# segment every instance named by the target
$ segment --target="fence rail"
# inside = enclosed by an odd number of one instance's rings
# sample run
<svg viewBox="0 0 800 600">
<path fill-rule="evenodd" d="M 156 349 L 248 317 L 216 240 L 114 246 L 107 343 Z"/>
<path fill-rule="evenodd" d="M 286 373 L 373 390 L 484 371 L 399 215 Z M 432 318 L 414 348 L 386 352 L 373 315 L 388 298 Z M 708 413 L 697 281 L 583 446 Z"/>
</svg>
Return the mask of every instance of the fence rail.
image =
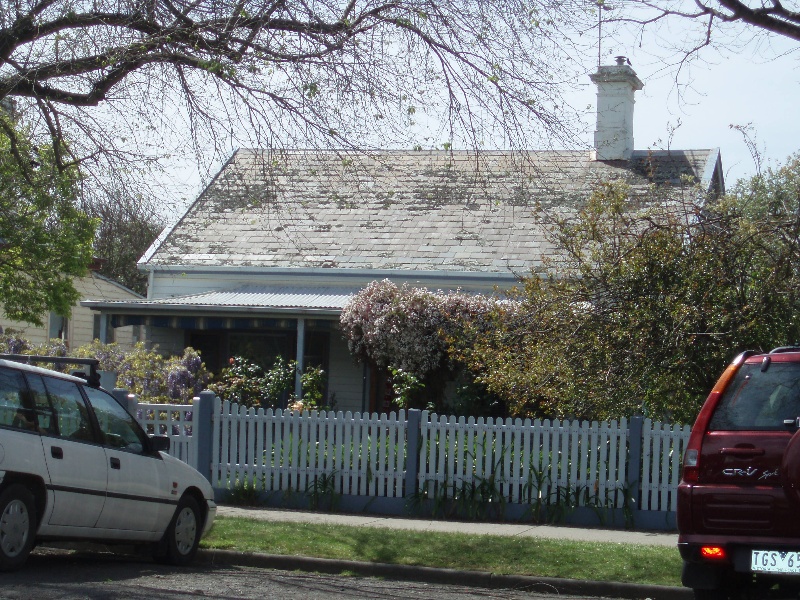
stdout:
<svg viewBox="0 0 800 600">
<path fill-rule="evenodd" d="M 415 411 L 414 419 L 403 411 L 387 415 L 332 412 L 298 412 L 246 408 L 205 394 L 210 402 L 207 439 L 199 439 L 200 423 L 196 423 L 200 398 L 192 406 L 139 404 L 134 413 L 148 432 L 171 436 L 173 454 L 206 472 L 214 487 L 226 489 L 245 484 L 257 491 L 323 493 L 378 498 L 407 498 L 414 495 L 449 498 L 478 493 L 506 503 L 535 507 L 563 505 L 618 509 L 634 507 L 643 511 L 675 512 L 682 453 L 689 438 L 690 427 L 655 422 L 638 417 L 607 422 L 465 418 Z M 210 464 L 197 464 L 201 453 Z M 211 448 L 207 455 L 197 449 Z"/>
</svg>

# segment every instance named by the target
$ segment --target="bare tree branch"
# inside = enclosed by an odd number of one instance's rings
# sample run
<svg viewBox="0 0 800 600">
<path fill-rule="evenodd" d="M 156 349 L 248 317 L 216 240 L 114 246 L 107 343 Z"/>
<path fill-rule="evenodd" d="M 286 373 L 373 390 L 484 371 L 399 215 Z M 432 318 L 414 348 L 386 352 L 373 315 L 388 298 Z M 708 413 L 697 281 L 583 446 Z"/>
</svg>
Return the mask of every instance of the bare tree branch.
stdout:
<svg viewBox="0 0 800 600">
<path fill-rule="evenodd" d="M 69 139 L 70 160 L 91 156 L 99 164 L 128 164 L 132 170 L 156 154 L 159 136 L 197 136 L 181 147 L 199 149 L 227 138 L 228 147 L 249 136 L 255 144 L 309 147 L 433 147 L 458 138 L 476 145 L 533 147 L 550 138 L 570 145 L 580 115 L 566 110 L 561 98 L 586 73 L 580 59 L 594 43 L 580 36 L 597 5 L 579 0 L 537 0 L 318 0 L 312 3 L 301 0 L 0 0 L 0 98 L 13 98 L 35 133 Z"/>
<path fill-rule="evenodd" d="M 647 9 L 644 15 L 632 16 L 628 13 L 610 20 L 631 22 L 646 26 L 668 18 L 704 19 L 708 21 L 710 30 L 714 19 L 722 24 L 744 24 L 751 27 L 795 40 L 800 41 L 800 8 L 794 0 L 790 4 L 777 0 L 694 0 L 688 7 L 686 1 L 665 0 L 624 0 L 628 6 L 639 7 Z"/>
</svg>

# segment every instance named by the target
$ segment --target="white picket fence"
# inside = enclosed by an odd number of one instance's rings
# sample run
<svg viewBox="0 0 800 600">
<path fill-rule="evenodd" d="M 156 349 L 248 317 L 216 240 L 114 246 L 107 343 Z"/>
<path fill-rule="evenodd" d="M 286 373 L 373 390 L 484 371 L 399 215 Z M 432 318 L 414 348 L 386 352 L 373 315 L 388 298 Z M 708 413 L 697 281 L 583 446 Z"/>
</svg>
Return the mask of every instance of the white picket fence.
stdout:
<svg viewBox="0 0 800 600">
<path fill-rule="evenodd" d="M 387 415 L 332 412 L 325 413 L 251 409 L 215 399 L 211 440 L 199 441 L 193 434 L 192 421 L 197 405 L 139 405 L 138 416 L 148 432 L 170 435 L 173 454 L 194 465 L 198 443 L 211 444 L 211 485 L 226 489 L 246 482 L 259 491 L 310 492 L 324 490 L 347 495 L 398 498 L 405 497 L 407 457 L 418 457 L 418 489 L 453 498 L 467 488 L 490 483 L 508 503 L 551 505 L 568 501 L 570 505 L 621 508 L 629 501 L 644 511 L 675 511 L 681 457 L 691 428 L 643 421 L 641 436 L 640 478 L 628 472 L 630 439 L 629 424 L 626 420 L 606 422 L 503 420 L 446 417 L 422 412 L 419 435 L 419 450 L 407 447 L 407 423 L 404 411 Z M 637 489 L 630 489 L 628 481 L 637 481 Z"/>
<path fill-rule="evenodd" d="M 227 488 L 240 483 L 252 484 L 259 491 L 311 491 L 322 487 L 340 494 L 371 496 L 402 497 L 405 468 L 405 411 L 390 415 L 366 415 L 337 412 L 317 413 L 256 409 L 248 408 L 217 399 L 214 411 L 213 440 L 211 473 L 213 486 Z"/>
<path fill-rule="evenodd" d="M 568 503 L 573 506 L 595 505 L 610 508 L 621 508 L 625 501 L 627 450 L 627 421 L 602 423 L 594 422 L 507 419 L 503 420 L 448 417 L 422 414 L 422 442 L 427 451 L 420 454 L 419 479 L 420 487 L 435 481 L 436 493 L 455 497 L 466 489 L 488 482 L 507 503 L 549 504 Z"/>
</svg>

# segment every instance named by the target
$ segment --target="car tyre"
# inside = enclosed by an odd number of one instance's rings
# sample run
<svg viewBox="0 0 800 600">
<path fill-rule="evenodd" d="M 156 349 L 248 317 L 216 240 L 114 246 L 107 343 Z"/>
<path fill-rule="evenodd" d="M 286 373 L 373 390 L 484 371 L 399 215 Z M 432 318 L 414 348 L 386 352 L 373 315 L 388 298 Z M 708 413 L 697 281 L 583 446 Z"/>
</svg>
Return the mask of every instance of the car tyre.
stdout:
<svg viewBox="0 0 800 600">
<path fill-rule="evenodd" d="M 35 498 L 28 488 L 20 484 L 11 484 L 0 495 L 0 571 L 12 570 L 21 567 L 34 547 L 36 527 Z"/>
<path fill-rule="evenodd" d="M 694 600 L 728 600 L 729 597 L 726 591 L 722 589 L 695 589 L 692 590 L 694 595 Z"/>
<path fill-rule="evenodd" d="M 190 496 L 184 496 L 178 504 L 177 508 L 155 555 L 157 561 L 172 565 L 183 566 L 188 564 L 194 559 L 202 533 L 202 512 L 196 500 Z"/>
</svg>

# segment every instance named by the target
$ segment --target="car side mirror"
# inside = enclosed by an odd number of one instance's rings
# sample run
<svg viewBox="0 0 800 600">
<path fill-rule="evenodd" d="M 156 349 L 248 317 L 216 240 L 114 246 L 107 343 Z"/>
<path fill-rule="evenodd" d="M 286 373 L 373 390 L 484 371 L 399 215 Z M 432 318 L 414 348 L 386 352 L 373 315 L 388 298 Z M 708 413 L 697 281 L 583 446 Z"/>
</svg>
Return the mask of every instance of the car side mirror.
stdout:
<svg viewBox="0 0 800 600">
<path fill-rule="evenodd" d="M 167 436 L 159 435 L 150 436 L 150 448 L 152 452 L 169 452 L 170 448 L 170 438 Z"/>
</svg>

